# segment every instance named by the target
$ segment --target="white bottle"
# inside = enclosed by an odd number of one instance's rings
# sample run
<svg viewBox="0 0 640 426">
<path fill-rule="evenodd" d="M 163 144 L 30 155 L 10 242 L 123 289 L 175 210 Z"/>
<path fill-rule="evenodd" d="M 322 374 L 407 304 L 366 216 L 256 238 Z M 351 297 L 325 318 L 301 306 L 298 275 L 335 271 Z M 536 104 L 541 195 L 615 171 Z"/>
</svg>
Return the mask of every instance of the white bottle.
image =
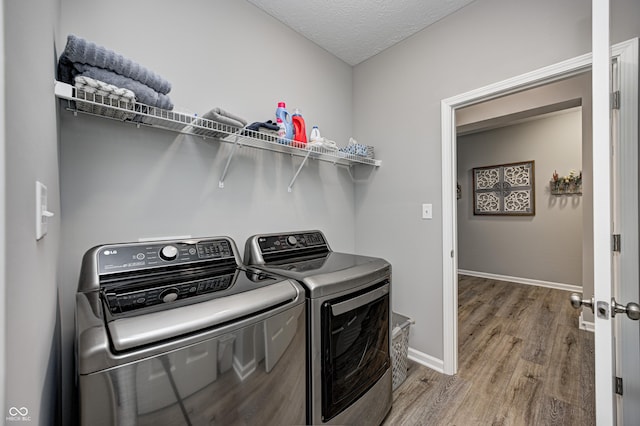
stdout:
<svg viewBox="0 0 640 426">
<path fill-rule="evenodd" d="M 313 126 L 313 127 L 310 134 L 310 142 L 312 142 L 317 141 L 321 139 L 321 136 L 319 131 L 318 126 Z"/>
<path fill-rule="evenodd" d="M 286 134 L 286 130 L 285 126 L 283 122 L 280 118 L 277 118 L 278 132 L 277 130 L 278 138 L 278 143 L 285 144 L 286 144 L 286 140 L 285 138 Z"/>
</svg>

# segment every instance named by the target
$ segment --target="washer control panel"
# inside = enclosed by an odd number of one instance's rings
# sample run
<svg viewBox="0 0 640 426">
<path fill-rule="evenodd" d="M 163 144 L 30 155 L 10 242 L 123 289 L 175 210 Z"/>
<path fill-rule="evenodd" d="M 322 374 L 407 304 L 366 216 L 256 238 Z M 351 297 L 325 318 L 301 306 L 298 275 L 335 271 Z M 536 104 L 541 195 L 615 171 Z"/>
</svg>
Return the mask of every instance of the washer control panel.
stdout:
<svg viewBox="0 0 640 426">
<path fill-rule="evenodd" d="M 98 273 L 102 275 L 117 272 L 132 271 L 163 266 L 186 264 L 208 260 L 227 260 L 234 259 L 234 253 L 229 239 L 215 239 L 211 240 L 158 242 L 136 244 L 110 245 L 101 247 L 97 254 L 98 260 Z"/>
<path fill-rule="evenodd" d="M 260 250 L 263 254 L 288 251 L 303 250 L 310 248 L 320 248 L 327 245 L 325 240 L 321 232 L 307 232 L 303 233 L 299 233 L 276 235 L 259 236 L 258 243 Z"/>
</svg>

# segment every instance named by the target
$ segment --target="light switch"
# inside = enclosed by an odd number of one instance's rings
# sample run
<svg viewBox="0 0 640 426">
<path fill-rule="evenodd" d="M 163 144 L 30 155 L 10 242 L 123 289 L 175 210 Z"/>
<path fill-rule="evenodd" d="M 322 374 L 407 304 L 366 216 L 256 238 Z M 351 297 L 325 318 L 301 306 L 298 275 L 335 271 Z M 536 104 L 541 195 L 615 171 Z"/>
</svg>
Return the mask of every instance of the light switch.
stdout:
<svg viewBox="0 0 640 426">
<path fill-rule="evenodd" d="M 425 219 L 432 219 L 432 204 L 422 204 L 422 218 Z"/>
<path fill-rule="evenodd" d="M 36 240 L 40 240 L 47 233 L 48 229 L 48 218 L 52 217 L 54 214 L 47 209 L 47 198 L 48 196 L 47 191 L 47 187 L 40 182 L 36 180 Z"/>
</svg>

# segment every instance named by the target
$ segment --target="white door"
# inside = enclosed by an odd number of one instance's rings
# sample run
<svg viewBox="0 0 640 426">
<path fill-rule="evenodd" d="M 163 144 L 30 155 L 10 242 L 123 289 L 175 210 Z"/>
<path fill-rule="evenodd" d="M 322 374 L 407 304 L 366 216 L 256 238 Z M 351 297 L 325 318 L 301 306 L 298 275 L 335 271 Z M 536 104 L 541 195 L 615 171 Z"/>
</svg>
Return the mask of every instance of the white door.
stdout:
<svg viewBox="0 0 640 426">
<path fill-rule="evenodd" d="M 612 58 L 609 37 L 609 0 L 592 0 L 593 91 L 593 183 L 594 225 L 594 298 L 593 307 L 595 314 L 595 375 L 596 397 L 596 421 L 598 425 L 611 425 L 616 423 L 618 401 L 615 395 L 616 357 L 616 340 L 618 344 L 626 337 L 622 335 L 615 336 L 616 330 L 622 330 L 617 322 L 630 320 L 620 313 L 614 317 L 616 307 L 613 300 L 616 295 L 615 281 L 612 275 L 619 276 L 618 263 L 620 259 L 613 260 L 611 243 L 615 225 L 613 221 L 620 210 L 612 208 L 612 195 L 616 195 L 619 186 L 615 186 L 612 194 L 611 166 L 616 159 L 612 156 L 611 135 L 617 136 L 611 120 L 614 116 L 611 112 L 611 65 Z M 619 418 L 620 424 L 637 424 L 638 418 Z M 638 283 L 619 282 L 619 287 L 632 286 L 636 287 Z M 639 403 L 629 397 L 624 405 Z M 629 238 L 637 239 L 637 233 Z M 635 214 L 637 219 L 638 210 L 636 206 Z M 635 47 L 637 59 L 637 43 Z M 637 128 L 637 114 L 635 118 Z"/>
<path fill-rule="evenodd" d="M 615 299 L 626 308 L 627 302 L 640 302 L 640 272 L 638 268 L 640 249 L 637 236 L 639 232 L 638 201 L 638 73 L 638 38 L 625 43 L 614 46 L 612 50 L 612 91 L 614 95 L 611 124 L 613 168 L 613 234 L 619 237 L 613 255 L 613 291 Z M 617 315 L 615 307 L 611 307 L 615 316 L 613 320 L 615 349 L 615 374 L 620 380 L 616 398 L 618 423 L 627 425 L 640 424 L 640 324 L 636 321 L 629 320 L 627 314 Z"/>
</svg>

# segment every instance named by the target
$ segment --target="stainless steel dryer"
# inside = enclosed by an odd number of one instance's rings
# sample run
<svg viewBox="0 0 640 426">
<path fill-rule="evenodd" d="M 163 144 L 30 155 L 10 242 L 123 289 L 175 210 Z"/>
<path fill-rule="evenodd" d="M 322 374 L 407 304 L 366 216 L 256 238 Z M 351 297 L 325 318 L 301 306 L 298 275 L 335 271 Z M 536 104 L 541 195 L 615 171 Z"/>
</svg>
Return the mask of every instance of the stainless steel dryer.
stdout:
<svg viewBox="0 0 640 426">
<path fill-rule="evenodd" d="M 235 425 L 270 425 L 303 424 L 305 420 L 305 314 L 304 291 L 296 282 L 266 273 L 251 272 L 242 267 L 236 246 L 229 237 L 104 245 L 92 248 L 84 256 L 77 296 L 76 317 L 77 375 L 80 425 Z"/>
<path fill-rule="evenodd" d="M 382 259 L 331 251 L 324 235 L 319 230 L 290 233 L 257 235 L 248 238 L 245 247 L 245 263 L 266 272 L 294 279 L 305 287 L 307 302 L 307 400 L 307 420 L 308 424 L 380 425 L 391 407 L 392 397 L 392 376 L 390 354 L 390 303 L 391 265 Z"/>
</svg>

